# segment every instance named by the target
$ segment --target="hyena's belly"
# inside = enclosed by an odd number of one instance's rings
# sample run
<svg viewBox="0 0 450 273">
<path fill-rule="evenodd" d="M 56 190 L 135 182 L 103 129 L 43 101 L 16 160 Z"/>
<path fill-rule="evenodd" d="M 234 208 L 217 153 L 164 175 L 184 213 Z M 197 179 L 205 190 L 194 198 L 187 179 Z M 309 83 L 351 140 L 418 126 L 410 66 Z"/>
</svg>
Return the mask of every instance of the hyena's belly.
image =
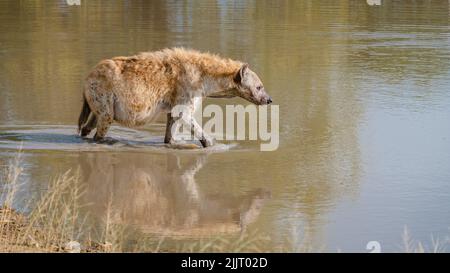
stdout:
<svg viewBox="0 0 450 273">
<path fill-rule="evenodd" d="M 157 104 L 155 105 L 145 105 L 145 107 L 135 107 L 118 102 L 116 102 L 114 106 L 114 120 L 119 123 L 128 127 L 141 126 L 152 121 L 156 119 L 163 110 L 163 107 Z"/>
</svg>

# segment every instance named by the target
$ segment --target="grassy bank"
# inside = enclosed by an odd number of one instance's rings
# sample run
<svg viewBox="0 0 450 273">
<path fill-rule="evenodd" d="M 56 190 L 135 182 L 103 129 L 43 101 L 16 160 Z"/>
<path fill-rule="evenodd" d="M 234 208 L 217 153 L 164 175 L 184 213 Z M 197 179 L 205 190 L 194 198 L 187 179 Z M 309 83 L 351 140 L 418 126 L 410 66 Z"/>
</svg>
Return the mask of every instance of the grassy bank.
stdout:
<svg viewBox="0 0 450 273">
<path fill-rule="evenodd" d="M 79 213 L 80 206 L 79 201 L 83 193 L 82 189 L 79 186 L 78 174 L 73 174 L 69 171 L 51 180 L 46 192 L 36 200 L 30 200 L 27 207 L 29 212 L 25 213 L 19 212 L 13 209 L 16 199 L 16 195 L 20 187 L 19 182 L 19 178 L 22 173 L 20 153 L 3 171 L 2 175 L 0 196 L 3 203 L 0 206 L 0 251 L 5 252 L 44 252 L 79 251 L 76 242 L 80 237 L 83 225 L 83 219 Z M 87 244 L 83 250 L 88 252 L 93 251 L 100 251 L 99 244 Z"/>
</svg>

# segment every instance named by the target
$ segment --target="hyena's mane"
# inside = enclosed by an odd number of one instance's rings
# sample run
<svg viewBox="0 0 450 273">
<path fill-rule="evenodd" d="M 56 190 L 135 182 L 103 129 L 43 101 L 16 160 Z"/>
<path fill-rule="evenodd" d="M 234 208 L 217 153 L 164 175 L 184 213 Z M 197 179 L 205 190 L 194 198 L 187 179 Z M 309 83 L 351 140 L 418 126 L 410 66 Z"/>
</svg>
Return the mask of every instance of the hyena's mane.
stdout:
<svg viewBox="0 0 450 273">
<path fill-rule="evenodd" d="M 222 77 L 233 77 L 239 70 L 243 64 L 242 62 L 222 57 L 216 54 L 201 52 L 191 49 L 177 47 L 175 48 L 167 48 L 160 51 L 145 53 L 141 53 L 137 56 L 156 58 L 164 62 L 179 66 L 185 66 L 190 65 L 198 68 L 203 75 L 208 75 L 215 78 Z"/>
</svg>

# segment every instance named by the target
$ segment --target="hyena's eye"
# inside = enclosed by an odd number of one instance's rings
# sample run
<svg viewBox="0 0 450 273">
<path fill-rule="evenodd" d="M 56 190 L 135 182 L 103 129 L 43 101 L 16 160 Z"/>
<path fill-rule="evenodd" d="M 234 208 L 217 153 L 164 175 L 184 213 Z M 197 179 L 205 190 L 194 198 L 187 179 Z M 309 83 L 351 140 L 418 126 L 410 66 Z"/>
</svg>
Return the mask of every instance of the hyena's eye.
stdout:
<svg viewBox="0 0 450 273">
<path fill-rule="evenodd" d="M 259 92 L 262 88 L 262 86 L 257 86 L 256 88 Z"/>
</svg>

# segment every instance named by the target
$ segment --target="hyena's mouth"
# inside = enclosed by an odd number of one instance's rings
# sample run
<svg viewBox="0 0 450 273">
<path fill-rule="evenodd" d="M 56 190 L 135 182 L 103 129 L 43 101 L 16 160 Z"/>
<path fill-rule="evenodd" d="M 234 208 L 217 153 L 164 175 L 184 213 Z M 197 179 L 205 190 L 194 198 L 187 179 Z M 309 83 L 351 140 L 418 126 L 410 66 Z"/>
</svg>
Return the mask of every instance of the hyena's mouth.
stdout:
<svg viewBox="0 0 450 273">
<path fill-rule="evenodd" d="M 268 97 L 264 97 L 259 99 L 254 99 L 250 102 L 252 102 L 257 105 L 268 105 L 272 103 L 272 100 L 270 96 L 266 96 Z"/>
<path fill-rule="evenodd" d="M 250 97 L 246 98 L 245 97 L 243 98 L 250 102 L 256 105 L 264 105 L 264 103 L 262 102 L 263 101 L 254 97 Z"/>
</svg>

